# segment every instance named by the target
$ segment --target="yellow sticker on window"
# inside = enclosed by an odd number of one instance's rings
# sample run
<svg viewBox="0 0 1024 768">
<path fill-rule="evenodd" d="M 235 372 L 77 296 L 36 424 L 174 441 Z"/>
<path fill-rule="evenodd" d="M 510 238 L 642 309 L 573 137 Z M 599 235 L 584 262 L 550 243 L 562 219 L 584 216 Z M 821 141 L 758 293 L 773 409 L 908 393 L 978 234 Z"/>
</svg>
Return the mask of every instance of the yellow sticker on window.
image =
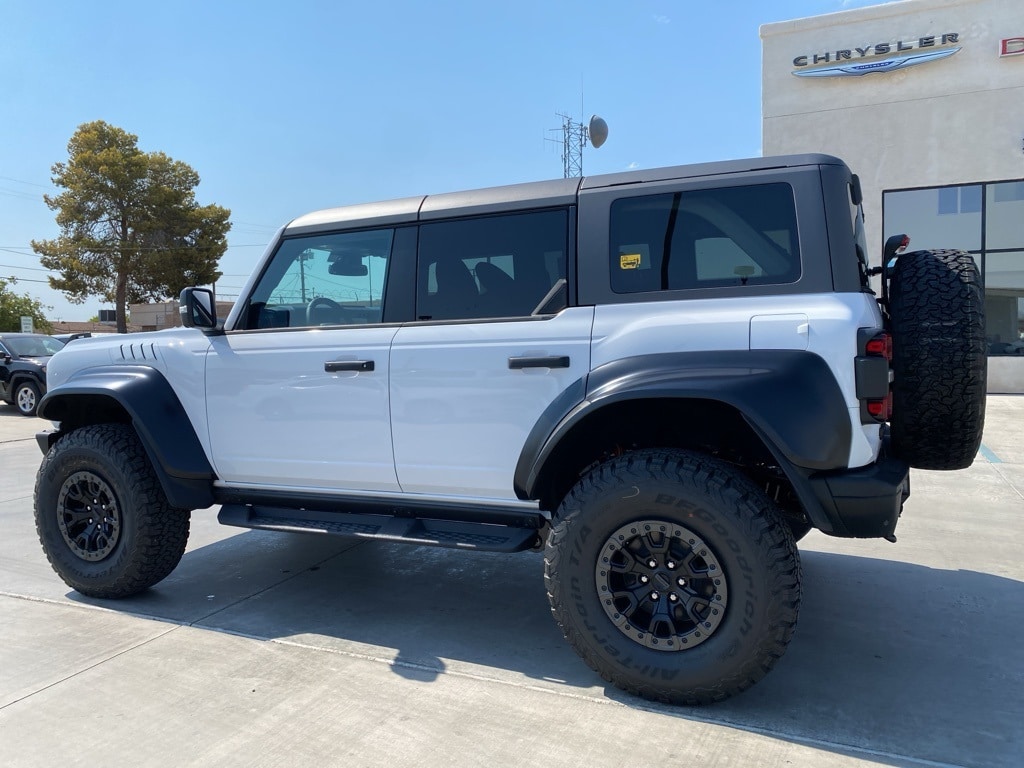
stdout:
<svg viewBox="0 0 1024 768">
<path fill-rule="evenodd" d="M 639 269 L 641 262 L 641 254 L 637 253 L 631 254 L 620 254 L 620 269 L 624 270 Z"/>
</svg>

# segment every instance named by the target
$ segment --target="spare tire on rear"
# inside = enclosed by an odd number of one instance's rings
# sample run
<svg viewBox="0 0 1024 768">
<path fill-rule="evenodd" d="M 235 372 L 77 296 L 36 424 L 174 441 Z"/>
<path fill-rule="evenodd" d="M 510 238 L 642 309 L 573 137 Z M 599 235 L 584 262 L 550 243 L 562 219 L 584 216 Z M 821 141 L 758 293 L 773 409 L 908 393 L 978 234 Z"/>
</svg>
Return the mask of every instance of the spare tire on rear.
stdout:
<svg viewBox="0 0 1024 768">
<path fill-rule="evenodd" d="M 893 338 L 893 408 L 891 431 L 893 452 L 914 468 L 932 470 L 955 470 L 970 466 L 980 446 L 984 422 L 987 359 L 985 342 L 984 298 L 978 266 L 972 256 L 959 250 L 916 251 L 899 256 L 890 272 L 889 305 Z"/>
</svg>

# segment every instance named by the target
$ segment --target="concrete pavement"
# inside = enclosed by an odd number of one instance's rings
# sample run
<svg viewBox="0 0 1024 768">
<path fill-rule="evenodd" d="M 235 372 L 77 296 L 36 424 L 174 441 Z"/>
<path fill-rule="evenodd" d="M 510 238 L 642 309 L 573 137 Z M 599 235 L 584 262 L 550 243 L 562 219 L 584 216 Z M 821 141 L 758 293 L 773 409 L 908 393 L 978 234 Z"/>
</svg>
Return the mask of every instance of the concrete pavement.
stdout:
<svg viewBox="0 0 1024 768">
<path fill-rule="evenodd" d="M 697 762 L 703 766 L 1024 765 L 1024 562 L 1024 397 L 991 396 L 984 452 L 969 470 L 952 473 L 913 472 L 913 492 L 897 531 L 900 542 L 835 540 L 813 531 L 803 543 L 804 601 L 795 639 L 775 670 L 752 690 L 722 705 L 697 709 L 658 707 L 608 687 L 573 654 L 553 623 L 544 594 L 539 556 L 463 553 L 223 528 L 211 510 L 194 513 L 189 549 L 175 573 L 146 594 L 124 601 L 91 601 L 69 590 L 50 569 L 35 537 L 30 496 L 40 455 L 31 435 L 46 424 L 0 406 L 0 761 L 11 766 L 245 765 L 573 765 L 604 766 Z"/>
</svg>

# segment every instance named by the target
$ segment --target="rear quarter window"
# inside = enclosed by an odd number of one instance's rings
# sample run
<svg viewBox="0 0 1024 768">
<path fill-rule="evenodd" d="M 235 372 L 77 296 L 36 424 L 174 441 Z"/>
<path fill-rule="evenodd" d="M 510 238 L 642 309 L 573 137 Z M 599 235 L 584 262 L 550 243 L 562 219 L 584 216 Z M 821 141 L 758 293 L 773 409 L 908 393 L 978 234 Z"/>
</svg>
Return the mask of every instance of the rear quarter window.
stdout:
<svg viewBox="0 0 1024 768">
<path fill-rule="evenodd" d="M 674 192 L 614 200 L 610 212 L 610 274 L 612 291 L 619 294 L 684 289 L 793 283 L 800 279 L 801 265 L 793 188 L 784 182 L 758 185 Z"/>
</svg>

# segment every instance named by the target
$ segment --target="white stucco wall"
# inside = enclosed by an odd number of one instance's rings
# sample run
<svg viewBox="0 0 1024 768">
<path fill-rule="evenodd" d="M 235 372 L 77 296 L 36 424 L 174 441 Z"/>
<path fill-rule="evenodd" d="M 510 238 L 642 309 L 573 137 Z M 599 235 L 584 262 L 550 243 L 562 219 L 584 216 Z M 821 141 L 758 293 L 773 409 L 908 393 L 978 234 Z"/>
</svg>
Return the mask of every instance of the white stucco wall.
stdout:
<svg viewBox="0 0 1024 768">
<path fill-rule="evenodd" d="M 1024 56 L 999 58 L 999 40 L 1024 36 L 1024 2 L 1020 0 L 903 0 L 891 3 L 805 19 L 762 25 L 763 52 L 763 153 L 767 155 L 821 151 L 841 156 L 860 175 L 865 194 L 869 244 L 881 248 L 881 191 L 889 189 L 1024 178 Z M 837 78 L 803 78 L 794 76 L 794 57 L 934 36 L 939 39 L 946 33 L 957 33 L 962 50 L 948 58 L 892 72 Z"/>
<path fill-rule="evenodd" d="M 882 191 L 887 190 L 977 182 L 1024 179 L 1024 55 L 999 57 L 1001 39 L 1024 37 L 1024 0 L 905 0 L 811 18 L 767 24 L 761 27 L 763 54 L 763 154 L 768 155 L 823 151 L 843 158 L 862 179 L 867 234 L 873 263 L 878 263 L 885 234 L 882 230 Z M 920 52 L 941 48 L 942 35 L 957 34 L 960 51 L 947 58 L 894 71 L 853 77 L 815 78 L 793 76 L 795 58 L 808 55 L 813 69 L 813 56 L 829 53 L 830 63 L 816 66 L 835 66 L 835 51 L 852 50 L 852 63 L 888 58 L 873 55 L 876 44 L 905 42 Z M 1024 392 L 1024 360 L 990 360 L 990 391 Z M 935 46 L 920 48 L 921 38 L 935 37 Z M 870 49 L 863 59 L 856 49 Z"/>
</svg>

